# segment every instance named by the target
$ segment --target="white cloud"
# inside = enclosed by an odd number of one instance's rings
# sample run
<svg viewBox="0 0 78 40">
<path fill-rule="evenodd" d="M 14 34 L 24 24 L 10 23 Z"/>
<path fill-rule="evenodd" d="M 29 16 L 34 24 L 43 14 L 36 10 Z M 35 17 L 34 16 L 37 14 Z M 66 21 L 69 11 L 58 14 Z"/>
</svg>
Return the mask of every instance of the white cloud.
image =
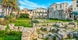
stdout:
<svg viewBox="0 0 78 40">
<path fill-rule="evenodd" d="M 43 8 L 46 8 L 47 6 L 37 4 L 37 3 L 32 2 L 28 0 L 19 0 L 20 6 L 21 9 L 26 8 L 32 9 L 37 8 L 41 8 L 39 7 Z M 59 3 L 63 3 L 66 2 L 70 5 L 73 3 L 70 1 L 62 1 L 60 2 L 55 2 L 59 4 Z M 47 4 L 50 5 L 52 3 Z"/>
<path fill-rule="evenodd" d="M 22 0 L 24 1 L 21 0 L 19 1 L 21 4 L 20 8 L 23 9 L 24 7 L 28 7 L 29 9 L 38 8 L 42 7 L 43 8 L 47 8 L 43 5 L 39 5 L 33 2 L 31 2 L 27 0 Z"/>
<path fill-rule="evenodd" d="M 19 6 L 21 10 L 22 9 L 26 7 L 23 6 Z"/>
</svg>

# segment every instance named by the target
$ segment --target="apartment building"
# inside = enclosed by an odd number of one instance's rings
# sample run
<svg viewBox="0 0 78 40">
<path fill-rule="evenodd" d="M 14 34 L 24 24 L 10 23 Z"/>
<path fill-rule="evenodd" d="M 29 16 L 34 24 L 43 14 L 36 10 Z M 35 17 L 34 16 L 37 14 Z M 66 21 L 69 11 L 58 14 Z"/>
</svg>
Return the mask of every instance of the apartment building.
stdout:
<svg viewBox="0 0 78 40">
<path fill-rule="evenodd" d="M 0 18 L 4 17 L 4 11 L 2 7 L 2 5 L 0 5 Z"/>
<path fill-rule="evenodd" d="M 72 7 L 73 11 L 72 12 L 71 17 L 74 21 L 74 19 L 77 20 L 78 20 L 78 0 L 72 0 Z"/>
<path fill-rule="evenodd" d="M 72 0 L 72 3 L 73 7 L 72 5 L 73 11 L 78 11 L 78 0 Z"/>
<path fill-rule="evenodd" d="M 29 9 L 25 8 L 21 10 L 20 9 L 20 14 L 28 14 L 28 10 Z"/>
<path fill-rule="evenodd" d="M 21 10 L 20 9 L 19 14 L 29 14 L 29 18 L 32 18 L 33 15 L 33 11 L 29 9 L 25 8 Z M 17 16 L 18 14 L 19 13 L 15 11 L 12 13 L 16 13 Z"/>
<path fill-rule="evenodd" d="M 33 16 L 36 18 L 47 18 L 47 9 L 43 8 L 36 8 L 38 9 L 34 9 L 33 12 Z"/>
<path fill-rule="evenodd" d="M 32 18 L 33 16 L 33 10 L 28 10 L 29 18 Z"/>
<path fill-rule="evenodd" d="M 57 3 L 53 4 L 49 7 L 48 12 L 49 13 L 48 17 L 50 18 L 63 19 L 67 19 L 68 16 L 66 16 L 67 14 L 67 10 L 66 12 L 68 5 L 68 3 Z"/>
</svg>

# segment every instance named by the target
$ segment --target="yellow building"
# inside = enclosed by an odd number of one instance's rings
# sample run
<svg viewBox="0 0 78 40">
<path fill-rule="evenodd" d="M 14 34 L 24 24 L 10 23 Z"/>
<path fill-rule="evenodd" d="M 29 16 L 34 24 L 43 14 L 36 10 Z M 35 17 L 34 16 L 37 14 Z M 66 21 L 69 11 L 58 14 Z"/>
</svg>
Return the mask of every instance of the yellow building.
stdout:
<svg viewBox="0 0 78 40">
<path fill-rule="evenodd" d="M 29 9 L 26 8 L 22 10 L 21 9 L 20 14 L 29 14 L 29 18 L 32 18 L 33 14 L 33 11 Z"/>
</svg>

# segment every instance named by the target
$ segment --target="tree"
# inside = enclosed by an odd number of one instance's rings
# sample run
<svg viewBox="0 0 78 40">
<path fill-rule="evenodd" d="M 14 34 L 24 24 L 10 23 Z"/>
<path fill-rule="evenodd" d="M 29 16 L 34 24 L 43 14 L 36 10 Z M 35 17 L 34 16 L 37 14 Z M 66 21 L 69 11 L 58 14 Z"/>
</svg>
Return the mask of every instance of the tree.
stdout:
<svg viewBox="0 0 78 40">
<path fill-rule="evenodd" d="M 11 11 L 12 14 L 12 11 L 19 11 L 20 8 L 19 7 L 18 8 L 19 4 L 18 0 L 11 0 L 10 3 L 11 3 L 10 7 L 12 8 Z"/>
<path fill-rule="evenodd" d="M 14 10 L 18 10 L 19 9 L 18 5 L 18 3 L 19 5 L 18 0 L 1 0 L 1 3 L 6 13 L 6 15 L 11 15 L 11 14 Z"/>
</svg>

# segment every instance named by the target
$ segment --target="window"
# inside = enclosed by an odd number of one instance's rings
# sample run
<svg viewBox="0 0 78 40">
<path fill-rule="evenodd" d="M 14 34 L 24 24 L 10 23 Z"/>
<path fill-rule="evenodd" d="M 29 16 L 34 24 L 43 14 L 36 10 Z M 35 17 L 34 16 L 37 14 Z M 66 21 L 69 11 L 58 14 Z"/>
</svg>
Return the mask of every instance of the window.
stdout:
<svg viewBox="0 0 78 40">
<path fill-rule="evenodd" d="M 77 6 L 78 8 L 78 3 Z"/>
<path fill-rule="evenodd" d="M 77 2 L 78 4 L 78 1 Z"/>
</svg>

